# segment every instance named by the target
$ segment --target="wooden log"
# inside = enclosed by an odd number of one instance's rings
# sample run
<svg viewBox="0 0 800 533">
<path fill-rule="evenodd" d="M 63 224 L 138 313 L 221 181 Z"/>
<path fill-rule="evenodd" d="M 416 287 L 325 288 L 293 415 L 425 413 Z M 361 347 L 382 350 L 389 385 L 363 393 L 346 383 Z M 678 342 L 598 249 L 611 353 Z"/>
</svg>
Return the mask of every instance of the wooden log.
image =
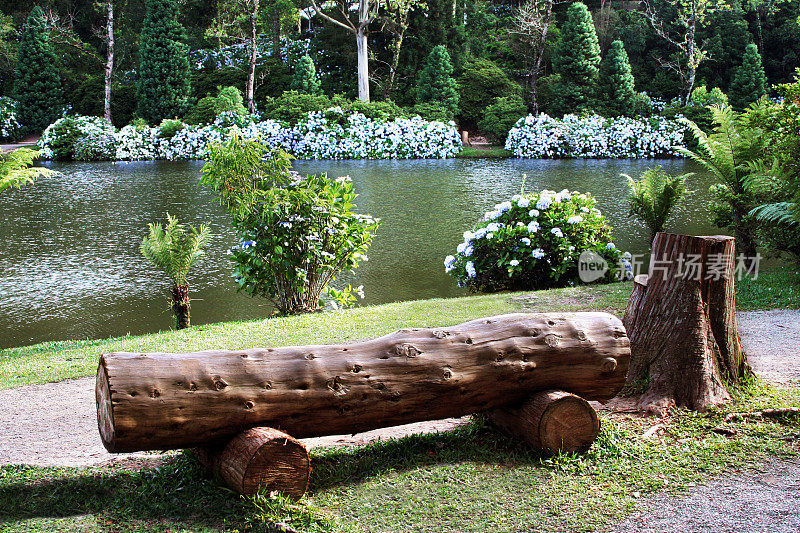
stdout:
<svg viewBox="0 0 800 533">
<path fill-rule="evenodd" d="M 247 429 L 220 446 L 193 449 L 193 451 L 199 462 L 207 468 L 213 476 L 220 478 L 231 489 L 241 494 L 252 495 L 260 489 L 270 492 L 277 491 L 288 497 L 299 499 L 307 491 L 311 470 L 309 454 L 305 446 L 298 440 L 276 429 L 265 427 Z"/>
<path fill-rule="evenodd" d="M 735 267 L 733 238 L 726 236 L 694 236 L 658 233 L 653 243 L 649 275 L 636 276 L 633 292 L 623 320 L 631 343 L 632 357 L 628 381 L 646 380 L 650 384 L 638 403 L 640 407 L 655 414 L 664 415 L 669 407 L 678 405 L 701 411 L 731 399 L 724 382 L 737 383 L 750 372 L 737 332 L 734 284 Z"/>
<path fill-rule="evenodd" d="M 372 340 L 349 344 L 173 354 L 114 353 L 101 356 L 97 379 L 98 424 L 103 443 L 112 452 L 183 448 L 219 442 L 249 427 L 262 426 L 276 427 L 298 438 L 351 433 L 419 421 L 457 417 L 521 401 L 535 391 L 553 389 L 566 390 L 592 400 L 612 399 L 624 384 L 630 355 L 629 344 L 620 319 L 605 313 L 514 314 L 482 319 L 451 327 L 428 329 L 407 329 Z"/>
<path fill-rule="evenodd" d="M 565 452 L 570 454 L 587 452 L 599 434 L 600 426 L 596 412 L 586 400 L 576 395 L 561 391 L 551 390 L 536 393 L 516 407 L 504 407 L 493 410 L 489 414 L 490 420 L 512 436 L 521 439 L 536 448 L 549 453 Z"/>
</svg>

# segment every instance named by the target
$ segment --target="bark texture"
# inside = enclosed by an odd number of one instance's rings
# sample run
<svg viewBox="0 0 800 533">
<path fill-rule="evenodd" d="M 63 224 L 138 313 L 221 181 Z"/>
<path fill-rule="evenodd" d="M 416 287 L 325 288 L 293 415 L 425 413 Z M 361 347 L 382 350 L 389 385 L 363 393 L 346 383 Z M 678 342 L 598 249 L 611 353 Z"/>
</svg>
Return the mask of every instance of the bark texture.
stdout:
<svg viewBox="0 0 800 533">
<path fill-rule="evenodd" d="M 632 355 L 628 383 L 648 379 L 649 385 L 640 402 L 640 407 L 662 416 L 670 406 L 681 406 L 701 411 L 731 399 L 723 382 L 736 383 L 750 372 L 737 332 L 734 284 L 735 267 L 733 238 L 726 236 L 694 236 L 658 233 L 654 241 L 649 274 L 637 276 L 623 321 L 630 339 Z"/>
<path fill-rule="evenodd" d="M 193 451 L 199 462 L 205 466 L 212 475 L 222 480 L 229 488 L 243 495 L 252 495 L 260 489 L 270 492 L 277 491 L 288 497 L 299 499 L 307 490 L 311 471 L 310 460 L 306 447 L 296 439 L 276 429 L 265 427 L 258 427 L 249 429 L 237 435 L 222 445 L 214 447 L 197 448 Z"/>
<path fill-rule="evenodd" d="M 565 390 L 595 401 L 613 398 L 624 384 L 630 356 L 629 343 L 620 319 L 605 313 L 549 313 L 504 315 L 437 329 L 407 329 L 375 339 L 351 344 L 172 354 L 113 353 L 101 356 L 97 380 L 98 422 L 104 446 L 111 452 L 183 448 L 219 442 L 247 428 L 258 426 L 276 427 L 298 438 L 358 432 L 406 423 L 460 416 L 522 401 L 536 391 L 554 389 Z"/>
<path fill-rule="evenodd" d="M 172 308 L 175 316 L 177 329 L 184 329 L 190 327 L 190 310 L 189 285 L 181 285 L 179 286 L 175 286 L 170 289 L 170 293 L 173 299 Z"/>
<path fill-rule="evenodd" d="M 520 405 L 513 407 L 498 408 L 489 414 L 490 420 L 511 435 L 524 441 L 536 448 L 549 453 L 563 452 L 568 453 L 583 453 L 589 449 L 598 436 L 600 427 L 596 412 L 587 401 L 576 395 L 560 391 L 551 390 L 536 393 Z"/>
</svg>

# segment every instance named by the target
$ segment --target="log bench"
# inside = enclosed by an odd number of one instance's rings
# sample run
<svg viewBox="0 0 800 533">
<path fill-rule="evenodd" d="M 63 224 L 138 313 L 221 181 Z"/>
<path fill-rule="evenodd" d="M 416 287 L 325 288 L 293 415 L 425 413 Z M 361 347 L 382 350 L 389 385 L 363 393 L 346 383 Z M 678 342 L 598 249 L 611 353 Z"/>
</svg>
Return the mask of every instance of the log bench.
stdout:
<svg viewBox="0 0 800 533">
<path fill-rule="evenodd" d="M 101 356 L 96 381 L 98 427 L 103 444 L 109 452 L 194 448 L 199 461 L 233 489 L 248 495 L 263 487 L 298 498 L 306 491 L 310 470 L 309 455 L 299 438 L 354 433 L 402 424 L 482 413 L 512 435 L 548 452 L 588 450 L 600 430 L 596 414 L 586 400 L 609 400 L 624 386 L 630 355 L 629 341 L 620 319 L 605 313 L 538 313 L 493 316 L 450 327 L 404 329 L 385 336 L 356 343 L 226 351 L 220 350 L 180 354 L 158 353 L 112 353 Z"/>
</svg>

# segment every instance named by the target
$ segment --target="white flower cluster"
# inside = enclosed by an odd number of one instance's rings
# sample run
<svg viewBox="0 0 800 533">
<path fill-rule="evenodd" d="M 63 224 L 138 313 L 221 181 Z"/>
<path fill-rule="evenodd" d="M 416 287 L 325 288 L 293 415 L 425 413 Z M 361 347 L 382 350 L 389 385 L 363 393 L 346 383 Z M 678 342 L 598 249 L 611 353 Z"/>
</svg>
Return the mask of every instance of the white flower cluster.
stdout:
<svg viewBox="0 0 800 533">
<path fill-rule="evenodd" d="M 8 97 L 4 96 L 0 98 L 0 139 L 5 140 L 15 140 L 19 136 L 20 124 L 17 119 L 16 114 L 16 102 Z"/>
<path fill-rule="evenodd" d="M 518 157 L 533 158 L 643 158 L 679 155 L 676 148 L 683 147 L 685 128 L 679 121 L 658 117 L 632 119 L 627 117 L 605 118 L 595 115 L 581 117 L 566 114 L 561 120 L 541 114 L 537 116 L 529 115 L 519 120 L 509 133 L 505 147 Z"/>
<path fill-rule="evenodd" d="M 66 132 L 60 127 L 67 121 L 71 121 L 78 134 L 77 138 L 72 141 L 74 142 L 81 138 L 92 137 L 98 138 L 107 136 L 116 138 L 117 134 L 116 128 L 102 117 L 79 116 L 65 117 L 59 119 L 46 128 L 38 142 L 43 157 L 47 159 L 52 159 L 54 155 L 54 146 L 63 144 L 63 139 L 58 137 Z"/>
<path fill-rule="evenodd" d="M 461 151 L 462 143 L 454 124 L 426 121 L 418 117 L 382 121 L 372 120 L 359 113 L 353 113 L 344 117 L 342 123 L 324 118 L 330 110 L 335 116 L 343 116 L 340 107 L 323 112 L 313 112 L 290 128 L 274 120 L 256 121 L 241 118 L 234 127 L 227 117 L 218 117 L 214 124 L 203 126 L 186 126 L 169 139 L 159 137 L 159 128 L 128 125 L 117 131 L 99 118 L 76 117 L 82 132 L 90 127 L 111 128 L 116 141 L 116 160 L 139 160 L 162 159 L 173 160 L 202 159 L 211 144 L 228 140 L 235 128 L 244 139 L 258 139 L 271 149 L 281 148 L 302 159 L 392 159 L 453 157 Z M 53 158 L 51 125 L 39 141 L 46 158 Z"/>
<path fill-rule="evenodd" d="M 250 45 L 246 42 L 214 49 L 200 49 L 191 51 L 189 55 L 190 63 L 193 68 L 201 69 L 210 61 L 216 68 L 235 67 L 243 67 L 249 64 L 250 56 Z M 291 57 L 298 57 L 308 53 L 311 41 L 307 39 L 295 40 L 280 36 L 279 54 L 282 61 L 287 64 Z M 256 61 L 259 65 L 263 60 L 272 56 L 274 48 L 272 38 L 264 34 L 257 36 L 256 45 Z"/>
</svg>

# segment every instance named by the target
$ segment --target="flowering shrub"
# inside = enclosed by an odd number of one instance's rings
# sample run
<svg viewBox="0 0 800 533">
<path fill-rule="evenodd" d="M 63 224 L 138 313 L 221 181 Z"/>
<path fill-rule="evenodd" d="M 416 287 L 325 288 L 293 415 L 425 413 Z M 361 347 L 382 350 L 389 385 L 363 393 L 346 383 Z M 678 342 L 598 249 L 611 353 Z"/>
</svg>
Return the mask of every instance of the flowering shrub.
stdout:
<svg viewBox="0 0 800 533">
<path fill-rule="evenodd" d="M 116 148 L 117 142 L 114 134 L 106 131 L 92 131 L 87 134 L 81 136 L 75 141 L 74 148 L 73 159 L 81 161 L 89 161 L 112 160 L 116 158 Z"/>
<path fill-rule="evenodd" d="M 80 142 L 82 146 L 81 153 L 87 157 L 96 152 L 99 159 L 113 159 L 117 131 L 111 124 L 101 117 L 75 116 L 67 116 L 56 121 L 45 129 L 38 143 L 44 157 L 50 159 L 72 159 L 76 157 L 76 147 Z M 102 140 L 103 147 L 95 151 L 90 146 L 92 140 L 98 141 Z"/>
<path fill-rule="evenodd" d="M 0 99 L 0 140 L 9 141 L 16 141 L 20 135 L 20 124 L 17 119 L 16 114 L 16 102 L 8 97 L 2 96 Z"/>
<path fill-rule="evenodd" d="M 458 245 L 456 255 L 450 255 L 444 260 L 445 271 L 457 279 L 459 284 L 474 290 L 527 289 L 541 289 L 574 284 L 578 279 L 578 258 L 582 252 L 589 250 L 603 257 L 610 265 L 604 279 L 610 281 L 619 276 L 620 268 L 629 269 L 629 256 L 624 256 L 611 241 L 611 228 L 596 206 L 596 200 L 590 195 L 565 190 L 558 192 L 544 190 L 537 194 L 516 195 L 510 200 L 496 205 L 473 230 L 464 233 L 464 241 Z"/>
<path fill-rule="evenodd" d="M 606 119 L 595 114 L 583 118 L 573 115 L 565 115 L 561 120 L 552 118 L 544 113 L 536 117 L 529 115 L 519 120 L 509 132 L 505 147 L 518 157 L 535 158 L 572 158 L 577 157 L 600 158 L 641 158 L 678 155 L 677 148 L 683 147 L 685 127 L 678 121 L 657 117 L 635 119 L 624 117 Z"/>
<path fill-rule="evenodd" d="M 250 58 L 250 48 L 249 43 L 240 43 L 215 49 L 198 49 L 190 52 L 190 63 L 194 68 L 199 69 L 210 64 L 218 69 L 229 67 L 243 68 L 248 65 Z M 280 59 L 287 64 L 291 64 L 292 60 L 308 53 L 310 48 L 310 39 L 295 40 L 281 36 L 280 40 L 279 53 Z M 256 49 L 256 60 L 258 64 L 273 55 L 273 41 L 269 36 L 261 35 L 257 38 Z"/>
<path fill-rule="evenodd" d="M 251 295 L 266 297 L 274 303 L 279 314 L 290 314 L 317 310 L 325 298 L 343 304 L 351 303 L 359 289 L 348 288 L 338 291 L 329 286 L 340 272 L 354 270 L 365 255 L 379 222 L 370 216 L 353 213 L 355 194 L 350 178 L 332 179 L 323 174 L 290 179 L 290 156 L 281 151 L 270 152 L 263 144 L 234 137 L 228 143 L 215 145 L 203 170 L 203 183 L 212 186 L 233 216 L 233 224 L 241 242 L 231 250 L 231 258 L 235 264 L 234 276 L 241 290 Z"/>
<path fill-rule="evenodd" d="M 47 129 L 40 142 L 46 158 L 60 157 L 60 147 L 67 143 L 72 158 L 72 147 L 79 137 L 99 132 L 112 134 L 116 142 L 116 160 L 165 159 L 169 160 L 202 159 L 212 144 L 228 140 L 235 131 L 245 139 L 258 139 L 271 149 L 282 149 L 299 158 L 320 159 L 442 158 L 455 156 L 462 148 L 461 140 L 453 124 L 426 121 L 418 117 L 389 120 L 371 120 L 359 112 L 346 113 L 340 108 L 332 108 L 325 111 L 308 113 L 305 119 L 291 127 L 274 120 L 257 121 L 258 115 L 239 115 L 235 113 L 221 113 L 212 124 L 203 126 L 187 125 L 169 138 L 163 138 L 160 129 L 141 125 L 128 125 L 118 131 L 98 118 L 75 117 L 74 139 L 58 132 L 68 123 L 62 119 Z"/>
</svg>

